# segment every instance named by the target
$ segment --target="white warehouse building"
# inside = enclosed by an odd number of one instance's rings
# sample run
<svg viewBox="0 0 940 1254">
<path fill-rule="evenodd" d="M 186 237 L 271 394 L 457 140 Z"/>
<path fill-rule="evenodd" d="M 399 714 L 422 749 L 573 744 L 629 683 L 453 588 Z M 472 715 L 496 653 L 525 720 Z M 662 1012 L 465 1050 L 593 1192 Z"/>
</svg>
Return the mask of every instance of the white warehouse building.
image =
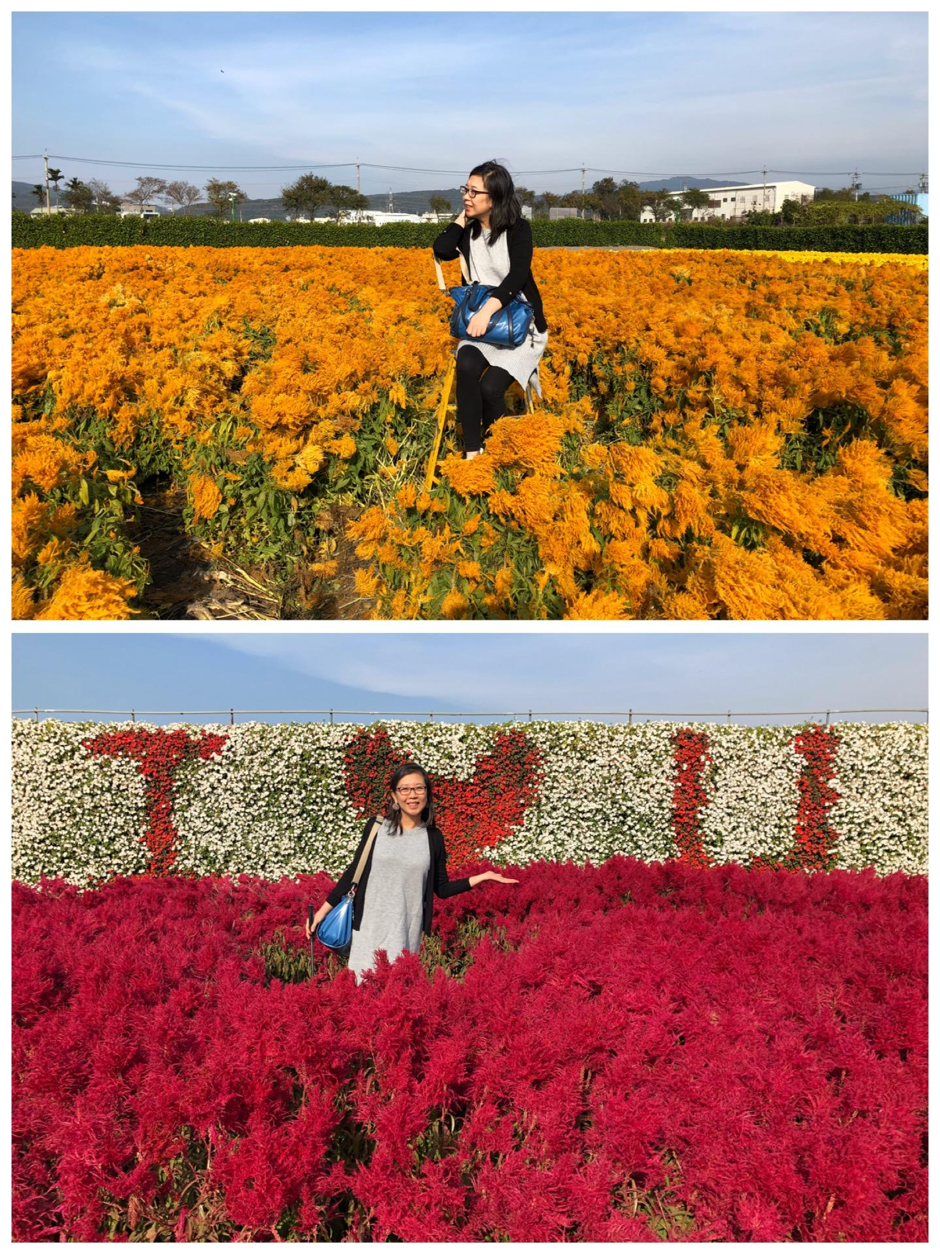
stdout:
<svg viewBox="0 0 940 1254">
<path fill-rule="evenodd" d="M 691 222 L 704 222 L 708 217 L 735 218 L 753 210 L 779 211 L 786 199 L 795 200 L 802 204 L 813 202 L 815 187 L 800 181 L 771 182 L 749 185 L 736 185 L 701 189 L 709 194 L 710 202 L 706 208 L 692 210 Z M 651 210 L 645 207 L 640 214 L 640 222 L 654 222 L 655 218 Z M 671 192 L 671 196 L 680 197 L 683 192 Z"/>
</svg>

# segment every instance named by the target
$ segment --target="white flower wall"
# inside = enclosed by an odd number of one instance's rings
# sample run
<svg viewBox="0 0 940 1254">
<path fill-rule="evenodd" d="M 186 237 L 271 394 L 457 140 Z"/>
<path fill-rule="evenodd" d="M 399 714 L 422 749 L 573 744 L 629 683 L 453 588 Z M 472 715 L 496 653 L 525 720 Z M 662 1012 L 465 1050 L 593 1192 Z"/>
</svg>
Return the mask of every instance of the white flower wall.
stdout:
<svg viewBox="0 0 940 1254">
<path fill-rule="evenodd" d="M 540 722 L 494 725 L 381 723 L 394 749 L 423 763 L 454 799 L 478 777 L 477 766 L 503 735 L 530 749 L 539 775 L 515 821 L 479 855 L 497 863 L 521 865 L 537 859 L 598 863 L 618 852 L 650 861 L 677 857 L 677 804 L 684 770 L 673 737 L 688 724 L 654 723 L 632 726 L 582 722 Z M 324 869 L 337 876 L 349 861 L 364 823 L 344 755 L 352 739 L 377 733 L 352 725 L 253 723 L 209 728 L 225 740 L 220 751 L 174 769 L 172 822 L 176 832 L 175 870 L 196 873 L 246 873 L 273 879 Z M 139 763 L 127 757 L 92 757 L 83 741 L 131 728 L 131 724 L 49 722 L 13 722 L 13 875 L 28 882 L 57 875 L 79 884 L 96 877 L 147 871 L 147 797 Z M 840 724 L 819 734 L 838 744 L 828 809 L 832 865 L 846 868 L 872 866 L 879 872 L 927 873 L 927 726 L 895 724 Z M 700 724 L 692 726 L 708 748 L 691 821 L 707 861 L 749 863 L 757 856 L 778 860 L 794 847 L 805 759 L 793 747 L 798 728 L 761 728 Z M 168 730 L 137 723 L 134 729 L 157 744 Z M 459 820 L 441 823 L 449 844 L 460 845 Z M 489 781 L 494 807 L 501 803 L 498 774 Z"/>
</svg>

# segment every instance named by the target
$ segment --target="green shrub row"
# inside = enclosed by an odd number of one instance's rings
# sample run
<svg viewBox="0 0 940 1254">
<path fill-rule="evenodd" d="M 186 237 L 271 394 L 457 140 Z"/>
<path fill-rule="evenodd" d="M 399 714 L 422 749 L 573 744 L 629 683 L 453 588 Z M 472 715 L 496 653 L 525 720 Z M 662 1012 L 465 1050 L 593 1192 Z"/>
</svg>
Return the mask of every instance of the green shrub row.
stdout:
<svg viewBox="0 0 940 1254">
<path fill-rule="evenodd" d="M 273 247 L 303 245 L 429 248 L 445 224 L 397 223 L 378 226 L 275 222 L 254 224 L 207 218 L 164 218 L 148 220 L 100 215 L 35 217 L 14 212 L 12 222 L 13 247 L 122 246 L 148 244 L 155 246 Z M 643 245 L 652 247 L 712 249 L 718 248 L 926 254 L 928 250 L 928 225 L 831 225 L 808 227 L 763 227 L 644 223 L 633 221 L 598 222 L 564 219 L 556 221 L 536 220 L 532 224 L 535 245 L 543 247 L 575 245 Z"/>
</svg>

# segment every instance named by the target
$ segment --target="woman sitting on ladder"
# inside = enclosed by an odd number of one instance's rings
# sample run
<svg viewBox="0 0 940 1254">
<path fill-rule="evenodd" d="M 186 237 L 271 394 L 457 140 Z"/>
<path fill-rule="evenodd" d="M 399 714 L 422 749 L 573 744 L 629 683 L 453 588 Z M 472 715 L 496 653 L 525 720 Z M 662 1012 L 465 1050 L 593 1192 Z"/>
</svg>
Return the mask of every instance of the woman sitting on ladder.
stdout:
<svg viewBox="0 0 940 1254">
<path fill-rule="evenodd" d="M 533 247 L 531 226 L 523 216 L 509 171 L 493 160 L 473 168 L 466 184 L 460 190 L 466 208 L 438 237 L 432 249 L 439 260 L 455 260 L 461 252 L 468 264 L 470 279 L 495 288 L 493 296 L 467 324 L 470 337 L 483 335 L 493 314 L 517 296 L 534 306 L 534 320 L 530 335 L 516 348 L 461 340 L 456 350 L 457 411 L 468 459 L 476 456 L 491 424 L 506 413 L 505 392 L 515 379 L 525 391 L 530 385 L 541 398 L 538 365 L 547 343 L 547 327 L 540 296 L 531 271 Z"/>
</svg>

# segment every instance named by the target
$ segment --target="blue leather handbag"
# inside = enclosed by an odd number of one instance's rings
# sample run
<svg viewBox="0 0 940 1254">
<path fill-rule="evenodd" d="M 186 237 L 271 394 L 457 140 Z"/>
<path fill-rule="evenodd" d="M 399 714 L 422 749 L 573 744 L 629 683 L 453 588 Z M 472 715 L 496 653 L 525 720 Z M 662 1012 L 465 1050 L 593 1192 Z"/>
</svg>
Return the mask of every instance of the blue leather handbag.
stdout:
<svg viewBox="0 0 940 1254">
<path fill-rule="evenodd" d="M 351 887 L 341 900 L 321 921 L 316 928 L 315 935 L 330 950 L 340 953 L 347 953 L 351 947 L 354 897 L 381 821 L 376 819 L 358 862 Z"/>
<path fill-rule="evenodd" d="M 449 291 L 455 303 L 450 322 L 450 333 L 455 338 L 477 343 L 483 342 L 503 347 L 518 347 L 523 343 L 533 325 L 534 311 L 530 304 L 516 297 L 492 315 L 486 330 L 481 336 L 472 337 L 467 334 L 467 325 L 472 317 L 485 305 L 494 292 L 495 288 L 475 281 L 446 289 L 438 260 L 434 257 L 440 289 Z M 469 279 L 466 269 L 464 256 L 460 253 L 461 267 L 465 280 Z"/>
</svg>

